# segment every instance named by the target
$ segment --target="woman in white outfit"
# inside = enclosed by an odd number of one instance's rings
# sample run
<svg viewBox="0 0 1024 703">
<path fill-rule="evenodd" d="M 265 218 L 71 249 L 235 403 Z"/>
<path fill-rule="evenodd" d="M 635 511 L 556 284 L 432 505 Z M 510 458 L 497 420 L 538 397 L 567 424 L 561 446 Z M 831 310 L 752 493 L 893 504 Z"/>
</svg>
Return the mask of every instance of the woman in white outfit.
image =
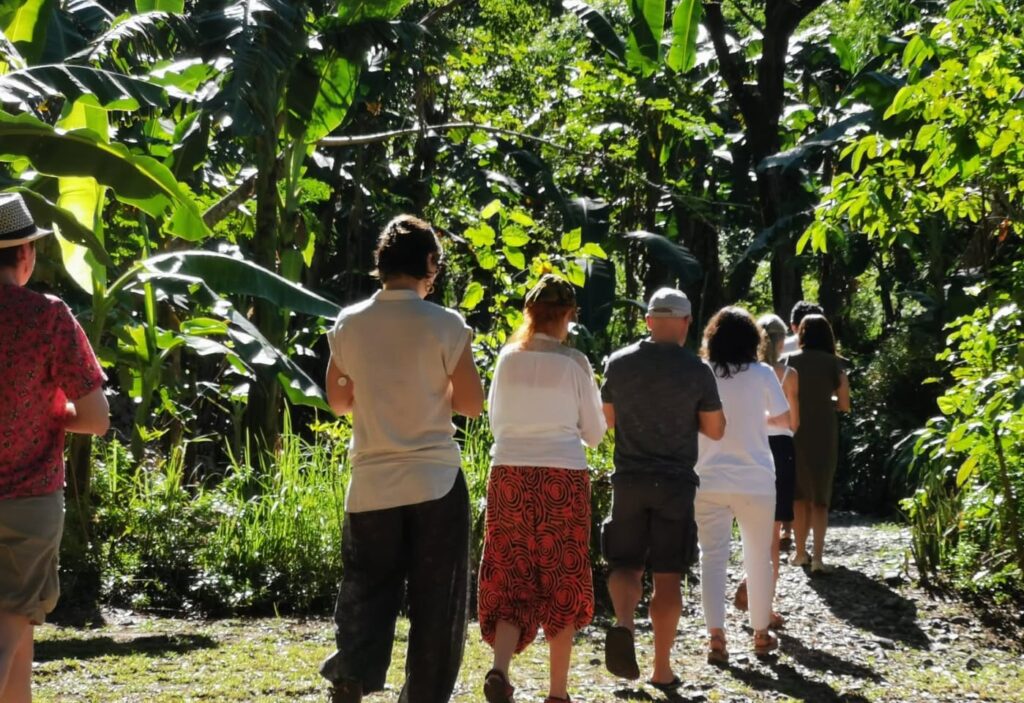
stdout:
<svg viewBox="0 0 1024 703">
<path fill-rule="evenodd" d="M 723 664 L 728 661 L 725 630 L 725 591 L 733 518 L 739 523 L 747 582 L 750 624 L 754 632 L 753 647 L 756 655 L 765 655 L 778 647 L 778 641 L 769 631 L 773 585 L 771 551 L 775 506 L 775 470 L 768 438 L 767 425 L 788 426 L 788 402 L 772 367 L 757 361 L 761 334 L 752 316 L 740 307 L 727 307 L 718 312 L 705 327 L 703 356 L 714 372 L 727 421 L 724 437 L 717 441 L 699 436 L 699 454 L 696 469 L 701 481 L 694 504 L 701 554 L 701 579 L 703 608 L 709 637 L 707 654 L 709 663 Z"/>
</svg>

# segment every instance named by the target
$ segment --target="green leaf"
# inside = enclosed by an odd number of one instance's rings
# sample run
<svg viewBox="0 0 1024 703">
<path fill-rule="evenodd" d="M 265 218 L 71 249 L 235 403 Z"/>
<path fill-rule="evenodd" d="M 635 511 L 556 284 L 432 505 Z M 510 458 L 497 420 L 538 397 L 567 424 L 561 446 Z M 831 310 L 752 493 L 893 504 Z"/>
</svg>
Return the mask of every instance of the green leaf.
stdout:
<svg viewBox="0 0 1024 703">
<path fill-rule="evenodd" d="M 508 247 L 504 247 L 503 252 L 508 262 L 518 270 L 524 270 L 526 267 L 526 261 L 525 256 L 521 250 L 517 248 Z"/>
<path fill-rule="evenodd" d="M 167 107 L 168 101 L 163 88 L 153 83 L 120 73 L 83 66 L 62 64 L 26 67 L 0 76 L 0 98 L 5 102 L 37 103 L 52 99 L 65 98 L 71 101 L 83 100 L 97 106 L 113 110 L 133 111 L 143 107 Z"/>
<path fill-rule="evenodd" d="M 481 210 L 480 215 L 481 219 L 485 220 L 489 219 L 502 210 L 502 205 L 501 200 L 495 199 L 490 202 Z"/>
<path fill-rule="evenodd" d="M 507 226 L 502 229 L 501 237 L 503 242 L 508 246 L 517 247 L 524 246 L 530 242 L 530 238 L 529 234 L 519 227 L 511 226 Z"/>
<path fill-rule="evenodd" d="M 184 12 L 184 0 L 135 0 L 136 12 L 139 13 L 154 11 L 160 11 L 180 14 Z"/>
<path fill-rule="evenodd" d="M 593 39 L 610 54 L 619 61 L 625 63 L 626 59 L 626 47 L 605 15 L 598 10 L 580 0 L 564 0 L 563 6 L 567 11 L 572 12 L 582 21 Z"/>
<path fill-rule="evenodd" d="M 693 68 L 696 60 L 698 28 L 702 14 L 702 0 L 679 0 L 673 12 L 672 29 L 672 44 L 666 59 L 666 66 L 677 72 L 686 72 Z"/>
<path fill-rule="evenodd" d="M 5 0 L 0 6 L 0 29 L 6 37 L 18 50 L 28 63 L 37 63 L 42 56 L 46 45 L 46 37 L 49 23 L 54 14 L 55 0 Z"/>
<path fill-rule="evenodd" d="M 41 195 L 26 188 L 17 187 L 8 189 L 8 192 L 17 192 L 21 193 L 30 211 L 35 222 L 45 225 L 49 223 L 60 228 L 61 236 L 77 245 L 84 247 L 104 266 L 114 266 L 104 247 L 92 230 L 80 224 L 72 213 L 59 207 Z"/>
<path fill-rule="evenodd" d="M 397 16 L 410 0 L 347 0 L 344 2 L 338 3 L 339 7 L 337 15 L 338 19 L 346 23 L 351 23 L 371 19 L 391 19 Z"/>
<path fill-rule="evenodd" d="M 1021 136 L 1009 129 L 1003 131 L 993 144 L 991 154 L 993 158 L 1002 154 L 1008 150 L 1010 146 L 1019 140 Z"/>
<path fill-rule="evenodd" d="M 489 225 L 482 222 L 479 226 L 467 228 L 464 233 L 465 237 L 470 240 L 474 247 L 488 247 L 493 246 L 496 240 L 496 235 L 494 229 Z"/>
<path fill-rule="evenodd" d="M 665 0 L 627 0 L 630 12 L 629 33 L 627 41 L 626 56 L 627 62 L 633 69 L 650 76 L 657 68 L 661 61 L 661 43 L 665 20 Z"/>
<path fill-rule="evenodd" d="M 336 318 L 341 309 L 337 304 L 252 262 L 218 253 L 205 251 L 185 251 L 154 256 L 141 262 L 142 267 L 154 274 L 153 280 L 160 281 L 159 274 L 185 275 L 201 280 L 212 290 L 221 295 L 247 295 L 263 299 L 281 308 L 309 315 L 331 319 Z"/>
<path fill-rule="evenodd" d="M 604 249 L 597 242 L 586 242 L 579 251 L 580 254 L 587 257 L 591 257 L 599 259 L 608 259 L 608 256 Z"/>
<path fill-rule="evenodd" d="M 289 133 L 295 138 L 300 138 L 306 143 L 314 143 L 327 136 L 343 123 L 354 101 L 361 72 L 360 65 L 340 56 L 330 59 L 322 57 L 318 60 L 306 59 L 297 66 L 290 79 L 287 94 L 287 104 Z"/>
<path fill-rule="evenodd" d="M 105 144 L 100 136 L 88 130 L 59 131 L 28 114 L 13 116 L 0 112 L 0 162 L 27 159 L 38 172 L 57 177 L 93 177 L 101 185 L 109 187 L 118 200 L 137 207 L 155 218 L 162 218 L 170 233 L 181 238 L 196 240 L 206 237 L 209 232 L 195 203 L 185 187 L 179 184 L 167 168 L 152 158 L 132 154 L 121 144 Z"/>
<path fill-rule="evenodd" d="M 578 251 L 582 244 L 582 235 L 581 228 L 578 227 L 564 234 L 561 238 L 560 246 L 562 251 L 570 253 Z"/>
<path fill-rule="evenodd" d="M 962 488 L 970 479 L 973 475 L 979 461 L 975 455 L 970 455 L 963 463 L 957 473 L 956 480 L 956 484 L 958 488 Z"/>
<path fill-rule="evenodd" d="M 533 227 L 536 223 L 528 214 L 520 210 L 514 210 L 509 214 L 509 218 L 513 221 L 525 227 Z"/>
<path fill-rule="evenodd" d="M 485 270 L 492 270 L 497 267 L 499 260 L 493 250 L 488 248 L 486 249 L 481 249 L 476 251 L 476 255 L 479 265 Z"/>
<path fill-rule="evenodd" d="M 460 304 L 460 308 L 470 311 L 475 309 L 483 300 L 485 293 L 484 287 L 478 281 L 473 281 L 467 286 Z"/>
<path fill-rule="evenodd" d="M 640 242 L 645 246 L 649 255 L 655 257 L 667 266 L 684 285 L 695 282 L 703 278 L 703 270 L 698 260 L 682 245 L 672 241 L 661 235 L 644 231 L 634 231 L 624 235 L 627 239 Z"/>
</svg>

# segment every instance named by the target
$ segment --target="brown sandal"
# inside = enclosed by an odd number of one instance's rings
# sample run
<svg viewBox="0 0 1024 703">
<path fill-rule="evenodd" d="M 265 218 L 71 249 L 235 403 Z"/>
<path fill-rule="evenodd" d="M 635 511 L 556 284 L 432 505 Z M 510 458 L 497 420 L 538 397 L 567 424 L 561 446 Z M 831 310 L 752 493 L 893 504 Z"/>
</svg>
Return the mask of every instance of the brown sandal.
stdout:
<svg viewBox="0 0 1024 703">
<path fill-rule="evenodd" d="M 706 651 L 708 664 L 719 666 L 723 666 L 728 664 L 729 656 L 726 645 L 726 640 L 723 634 L 714 633 L 710 635 Z"/>
<path fill-rule="evenodd" d="M 484 690 L 485 699 L 489 703 L 514 703 L 514 689 L 509 682 L 504 672 L 497 669 L 492 669 L 485 675 Z"/>
<path fill-rule="evenodd" d="M 780 614 L 772 610 L 769 623 L 769 628 L 776 630 L 784 629 L 786 624 L 786 619 Z"/>
<path fill-rule="evenodd" d="M 768 655 L 772 652 L 777 649 L 779 645 L 778 640 L 771 632 L 766 630 L 759 632 L 755 632 L 753 640 L 754 644 L 754 654 L 759 657 Z"/>
</svg>

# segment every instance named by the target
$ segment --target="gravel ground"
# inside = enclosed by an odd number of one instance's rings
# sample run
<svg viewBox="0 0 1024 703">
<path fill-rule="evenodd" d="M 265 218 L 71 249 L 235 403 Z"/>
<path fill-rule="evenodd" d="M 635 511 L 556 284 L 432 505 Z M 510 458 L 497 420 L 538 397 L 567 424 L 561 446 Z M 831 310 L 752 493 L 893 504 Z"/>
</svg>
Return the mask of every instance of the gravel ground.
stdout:
<svg viewBox="0 0 1024 703">
<path fill-rule="evenodd" d="M 758 701 L 960 703 L 965 701 L 1024 702 L 1024 660 L 1020 635 L 1024 620 L 1020 607 L 981 614 L 960 600 L 935 596 L 918 587 L 907 553 L 907 533 L 900 527 L 842 513 L 834 516 L 826 559 L 836 567 L 834 573 L 813 578 L 798 568 L 782 565 L 779 610 L 789 618 L 778 657 L 761 662 L 750 654 L 744 615 L 729 607 L 730 667 L 721 670 L 704 664 L 699 588 L 688 589 L 673 661 L 684 685 L 669 697 L 646 685 L 613 679 L 602 666 L 603 625 L 600 621 L 578 635 L 570 684 L 574 701 L 682 701 L 687 703 Z M 108 610 L 103 627 L 88 629 L 46 626 L 39 631 L 35 668 L 37 701 L 325 701 L 316 666 L 332 645 L 328 619 L 182 620 Z M 539 641 L 513 662 L 512 681 L 518 687 L 517 701 L 542 701 L 546 692 L 546 647 Z M 481 701 L 480 685 L 491 656 L 474 623 L 469 630 L 465 661 L 453 701 Z M 401 622 L 388 690 L 367 698 L 368 703 L 395 702 L 401 682 L 405 624 Z M 642 621 L 637 638 L 642 667 L 650 661 L 651 637 L 648 624 Z"/>
</svg>

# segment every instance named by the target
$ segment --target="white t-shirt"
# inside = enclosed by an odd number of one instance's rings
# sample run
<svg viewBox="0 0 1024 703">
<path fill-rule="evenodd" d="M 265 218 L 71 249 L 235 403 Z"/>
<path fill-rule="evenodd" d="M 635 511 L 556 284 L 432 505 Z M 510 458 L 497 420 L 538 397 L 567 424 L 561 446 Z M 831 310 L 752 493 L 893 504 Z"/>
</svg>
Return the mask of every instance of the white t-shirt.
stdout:
<svg viewBox="0 0 1024 703">
<path fill-rule="evenodd" d="M 458 313 L 422 299 L 412 290 L 382 290 L 367 300 L 344 309 L 328 337 L 333 361 L 340 371 L 350 377 L 354 386 L 353 433 L 350 448 L 352 475 L 346 498 L 346 510 L 355 513 L 414 504 L 442 498 L 451 490 L 461 465 L 459 448 L 454 439 L 449 379 L 470 339 L 472 332 Z"/>
<path fill-rule="evenodd" d="M 799 338 L 797 334 L 791 334 L 786 337 L 784 341 L 783 348 L 781 356 L 795 353 L 800 350 L 799 342 Z"/>
<path fill-rule="evenodd" d="M 721 440 L 712 440 L 701 434 L 698 439 L 698 457 L 696 471 L 700 479 L 699 491 L 761 495 L 775 495 L 775 474 L 774 463 L 768 440 L 766 418 L 780 415 L 788 410 L 788 403 L 774 370 L 766 364 L 755 363 L 725 379 L 715 373 L 719 393 L 726 419 L 725 434 Z"/>
<path fill-rule="evenodd" d="M 583 354 L 544 334 L 535 334 L 526 348 L 506 348 L 498 357 L 489 394 L 489 418 L 494 439 L 492 465 L 533 466 L 574 469 L 587 469 L 584 443 L 592 447 L 599 444 L 607 428 L 599 392 L 589 362 Z"/>
</svg>

